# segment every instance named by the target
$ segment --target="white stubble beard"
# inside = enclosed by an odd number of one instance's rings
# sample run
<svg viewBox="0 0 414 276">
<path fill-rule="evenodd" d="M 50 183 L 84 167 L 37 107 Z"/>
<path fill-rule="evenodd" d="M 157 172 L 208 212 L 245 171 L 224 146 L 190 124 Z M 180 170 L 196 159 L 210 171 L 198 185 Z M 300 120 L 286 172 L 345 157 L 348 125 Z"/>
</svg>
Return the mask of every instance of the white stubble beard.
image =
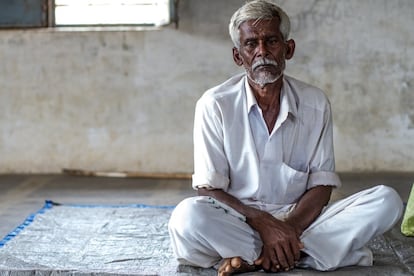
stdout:
<svg viewBox="0 0 414 276">
<path fill-rule="evenodd" d="M 252 67 L 251 76 L 247 70 L 247 75 L 250 80 L 257 84 L 262 88 L 266 87 L 265 86 L 265 85 L 273 83 L 277 81 L 283 74 L 284 68 L 280 68 L 280 73 L 276 75 L 268 71 L 264 71 L 260 70 L 259 72 L 255 73 L 255 71 L 259 66 L 264 65 L 272 65 L 278 68 L 281 67 L 276 61 L 265 58 L 264 58 L 257 61 L 253 64 L 252 63 Z"/>
</svg>

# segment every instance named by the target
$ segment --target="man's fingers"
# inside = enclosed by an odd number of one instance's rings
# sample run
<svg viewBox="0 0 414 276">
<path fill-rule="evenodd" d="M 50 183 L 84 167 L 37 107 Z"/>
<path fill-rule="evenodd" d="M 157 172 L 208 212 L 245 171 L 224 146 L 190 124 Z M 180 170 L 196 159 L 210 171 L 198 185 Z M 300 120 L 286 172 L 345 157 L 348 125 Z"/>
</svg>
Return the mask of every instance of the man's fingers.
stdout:
<svg viewBox="0 0 414 276">
<path fill-rule="evenodd" d="M 276 258 L 272 260 L 272 272 L 279 272 L 281 268 L 278 260 Z"/>
<path fill-rule="evenodd" d="M 266 256 L 268 257 L 264 259 L 262 266 L 265 270 L 269 271 L 273 271 L 274 269 L 274 262 L 277 262 L 277 257 L 274 251 L 270 248 L 269 249 Z"/>
<path fill-rule="evenodd" d="M 277 259 L 281 267 L 285 269 L 286 268 L 290 267 L 286 258 L 284 249 L 280 246 L 277 246 L 275 249 L 277 257 Z"/>
<path fill-rule="evenodd" d="M 300 257 L 300 252 L 298 249 L 298 248 L 293 249 L 292 246 L 292 244 L 289 244 L 284 247 L 284 250 L 287 262 L 288 262 L 288 267 L 285 267 L 285 269 L 289 270 L 295 266 L 296 259 L 296 255 L 299 255 Z"/>
<path fill-rule="evenodd" d="M 297 242 L 284 243 L 274 247 L 264 247 L 261 254 L 259 258 L 254 261 L 254 265 L 261 266 L 266 272 L 278 272 L 282 270 L 286 270 L 287 271 L 294 268 L 297 263 L 300 259 L 301 251 L 304 247 L 303 243 L 299 241 L 295 241 Z"/>
<path fill-rule="evenodd" d="M 299 261 L 301 257 L 301 251 L 304 247 L 303 243 L 301 242 L 297 242 L 299 243 L 290 243 L 290 246 L 288 247 L 284 247 L 284 251 L 285 253 L 286 259 L 289 265 L 289 267 L 284 267 L 286 271 L 287 271 L 294 268 Z"/>
<path fill-rule="evenodd" d="M 294 257 L 294 261 L 299 261 L 300 257 L 301 253 L 300 255 L 300 250 L 303 249 L 303 244 L 301 243 L 292 243 L 291 246 L 291 251 Z"/>
<path fill-rule="evenodd" d="M 279 272 L 281 267 L 277 258 L 277 256 L 273 248 L 269 247 L 265 248 L 263 248 L 261 256 L 254 262 L 254 264 L 261 267 L 264 271 L 269 272 Z"/>
<path fill-rule="evenodd" d="M 300 249 L 299 244 L 295 243 L 287 243 L 289 244 L 284 244 L 275 248 L 275 249 L 280 266 L 286 271 L 291 269 L 295 267 L 296 263 L 300 260 Z"/>
</svg>

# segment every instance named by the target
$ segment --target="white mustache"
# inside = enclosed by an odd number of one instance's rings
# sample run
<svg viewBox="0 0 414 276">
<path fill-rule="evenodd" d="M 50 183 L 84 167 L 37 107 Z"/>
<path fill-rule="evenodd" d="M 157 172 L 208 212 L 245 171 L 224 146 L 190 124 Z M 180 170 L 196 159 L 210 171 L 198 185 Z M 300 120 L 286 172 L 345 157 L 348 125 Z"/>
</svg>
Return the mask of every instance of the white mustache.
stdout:
<svg viewBox="0 0 414 276">
<path fill-rule="evenodd" d="M 252 68 L 253 71 L 257 69 L 257 67 L 267 65 L 279 66 L 277 62 L 273 60 L 265 58 L 261 59 L 253 63 Z"/>
</svg>

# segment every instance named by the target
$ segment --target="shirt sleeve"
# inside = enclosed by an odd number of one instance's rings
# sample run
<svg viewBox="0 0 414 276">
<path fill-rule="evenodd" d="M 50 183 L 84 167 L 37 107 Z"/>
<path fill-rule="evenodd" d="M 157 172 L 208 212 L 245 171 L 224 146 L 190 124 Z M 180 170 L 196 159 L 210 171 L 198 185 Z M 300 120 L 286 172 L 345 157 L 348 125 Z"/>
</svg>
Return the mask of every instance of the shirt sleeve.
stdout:
<svg viewBox="0 0 414 276">
<path fill-rule="evenodd" d="M 333 142 L 333 128 L 331 107 L 329 102 L 327 98 L 323 116 L 324 119 L 323 126 L 319 140 L 313 157 L 310 164 L 310 173 L 307 188 L 310 189 L 314 187 L 322 185 L 340 187 L 341 183 L 339 176 L 335 172 L 335 162 Z"/>
<path fill-rule="evenodd" d="M 194 189 L 202 188 L 221 189 L 227 191 L 229 184 L 229 169 L 227 159 L 224 151 L 223 140 L 223 129 L 220 109 L 215 99 L 211 97 L 204 95 L 196 104 L 194 124 L 194 131 L 193 135 L 194 143 L 194 173 L 192 177 L 192 185 Z"/>
</svg>

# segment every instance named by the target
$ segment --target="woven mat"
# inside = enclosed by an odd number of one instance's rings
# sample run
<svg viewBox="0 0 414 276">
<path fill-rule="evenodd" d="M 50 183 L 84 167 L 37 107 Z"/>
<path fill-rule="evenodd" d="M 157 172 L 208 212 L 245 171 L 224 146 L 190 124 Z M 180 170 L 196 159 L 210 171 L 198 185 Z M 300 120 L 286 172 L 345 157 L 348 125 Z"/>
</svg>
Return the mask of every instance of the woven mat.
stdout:
<svg viewBox="0 0 414 276">
<path fill-rule="evenodd" d="M 173 257 L 168 234 L 167 224 L 173 207 L 165 206 L 132 205 L 122 206 L 72 205 L 62 205 L 47 201 L 41 210 L 27 218 L 25 222 L 0 242 L 0 271 L 20 272 L 16 275 L 33 272 L 46 275 L 58 271 L 68 274 L 91 274 L 160 275 L 175 275 L 177 270 L 177 263 Z"/>
<path fill-rule="evenodd" d="M 44 207 L 36 213 L 28 217 L 25 222 L 0 241 L 0 276 L 25 275 L 144 275 L 199 275 L 208 276 L 217 274 L 214 269 L 200 269 L 184 266 L 179 266 L 173 256 L 168 234 L 167 223 L 174 207 L 170 206 L 129 205 L 121 206 L 95 205 L 61 205 L 47 200 Z M 311 270 L 296 269 L 287 273 L 280 273 L 276 275 L 413 275 L 413 240 L 402 237 L 397 225 L 391 231 L 372 240 L 368 245 L 373 250 L 375 262 L 373 267 L 353 267 L 343 268 L 334 272 L 319 272 Z M 250 275 L 265 275 L 260 272 L 247 274 Z"/>
</svg>

